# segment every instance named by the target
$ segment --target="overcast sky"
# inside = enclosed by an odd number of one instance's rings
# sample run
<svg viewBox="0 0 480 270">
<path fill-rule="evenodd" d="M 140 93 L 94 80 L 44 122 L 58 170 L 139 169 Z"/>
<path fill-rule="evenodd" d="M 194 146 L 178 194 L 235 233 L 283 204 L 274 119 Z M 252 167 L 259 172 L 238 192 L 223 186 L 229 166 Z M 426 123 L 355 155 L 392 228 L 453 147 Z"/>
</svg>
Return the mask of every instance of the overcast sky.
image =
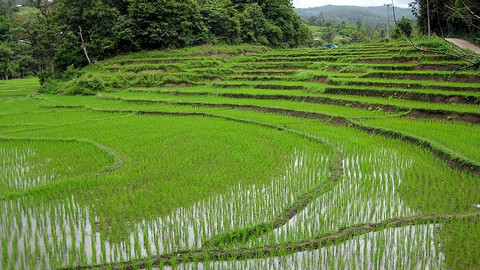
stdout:
<svg viewBox="0 0 480 270">
<path fill-rule="evenodd" d="M 342 5 L 363 6 L 380 6 L 386 3 L 392 3 L 392 0 L 293 0 L 294 7 L 298 8 L 302 8 L 315 7 L 327 5 Z M 402 7 L 408 7 L 408 3 L 414 0 L 394 0 L 395 6 Z"/>
</svg>

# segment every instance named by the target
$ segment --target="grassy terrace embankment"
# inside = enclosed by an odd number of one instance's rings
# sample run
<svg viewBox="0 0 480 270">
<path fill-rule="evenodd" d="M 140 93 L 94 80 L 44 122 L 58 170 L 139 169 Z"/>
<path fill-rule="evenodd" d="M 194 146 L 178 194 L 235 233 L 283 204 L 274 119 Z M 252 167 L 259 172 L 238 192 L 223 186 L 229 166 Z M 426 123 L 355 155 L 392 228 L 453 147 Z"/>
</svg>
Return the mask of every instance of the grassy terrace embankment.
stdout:
<svg viewBox="0 0 480 270">
<path fill-rule="evenodd" d="M 213 268 L 262 269 L 287 265 L 293 268 L 435 268 L 472 269 L 479 265 L 480 220 L 477 205 L 480 201 L 480 83 L 478 71 L 461 69 L 468 64 L 442 55 L 421 53 L 401 42 L 331 49 L 273 49 L 251 46 L 225 47 L 204 46 L 180 50 L 144 52 L 116 57 L 87 68 L 68 81 L 42 88 L 42 93 L 32 95 L 36 86 L 34 79 L 0 83 L 0 230 L 2 269 L 47 268 L 90 269 L 123 269 L 175 267 L 179 269 Z"/>
</svg>

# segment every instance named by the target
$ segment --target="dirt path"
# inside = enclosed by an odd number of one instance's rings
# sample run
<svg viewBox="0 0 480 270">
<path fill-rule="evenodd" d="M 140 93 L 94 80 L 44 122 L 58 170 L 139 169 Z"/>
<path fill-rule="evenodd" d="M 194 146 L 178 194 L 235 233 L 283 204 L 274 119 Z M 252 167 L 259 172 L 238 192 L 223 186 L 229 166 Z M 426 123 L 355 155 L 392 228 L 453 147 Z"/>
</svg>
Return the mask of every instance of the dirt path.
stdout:
<svg viewBox="0 0 480 270">
<path fill-rule="evenodd" d="M 472 51 L 475 53 L 480 54 L 480 47 L 466 40 L 461 39 L 457 38 L 445 38 L 445 40 L 463 49 L 467 49 Z"/>
</svg>

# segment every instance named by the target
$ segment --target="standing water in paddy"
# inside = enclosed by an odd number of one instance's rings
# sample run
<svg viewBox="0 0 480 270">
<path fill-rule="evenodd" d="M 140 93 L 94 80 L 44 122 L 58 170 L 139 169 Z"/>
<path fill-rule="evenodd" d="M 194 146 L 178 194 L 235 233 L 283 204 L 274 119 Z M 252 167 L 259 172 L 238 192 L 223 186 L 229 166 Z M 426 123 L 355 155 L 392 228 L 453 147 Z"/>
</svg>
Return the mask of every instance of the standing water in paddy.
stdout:
<svg viewBox="0 0 480 270">
<path fill-rule="evenodd" d="M 387 151 L 378 150 L 373 153 L 346 153 L 343 163 L 343 176 L 334 188 L 321 195 L 304 209 L 285 224 L 271 233 L 253 241 L 251 245 L 264 245 L 264 243 L 279 243 L 287 241 L 307 239 L 316 235 L 337 230 L 342 227 L 347 227 L 368 222 L 373 223 L 388 219 L 415 215 L 414 211 L 409 208 L 401 199 L 398 191 L 405 169 L 411 167 L 411 160 Z"/>
<path fill-rule="evenodd" d="M 117 238 L 109 234 L 109 225 L 98 219 L 85 207 L 79 206 L 73 198 L 59 202 L 51 202 L 36 204 L 27 198 L 14 202 L 1 202 L 1 217 L 2 223 L 0 229 L 2 243 L 8 243 L 0 248 L 0 253 L 7 255 L 11 262 L 32 269 L 39 267 L 102 263 L 122 261 L 168 253 L 187 248 L 201 248 L 204 241 L 214 236 L 228 231 L 271 221 L 302 194 L 328 180 L 330 163 L 330 157 L 310 151 L 297 150 L 282 175 L 272 179 L 270 184 L 233 187 L 230 192 L 213 196 L 203 201 L 198 202 L 187 208 L 178 208 L 170 214 L 154 220 L 140 222 L 132 226 L 132 232 L 125 238 Z"/>
<path fill-rule="evenodd" d="M 283 270 L 294 269 L 417 269 L 443 269 L 445 257 L 437 243 L 436 237 L 439 225 L 431 224 L 427 225 L 407 226 L 399 228 L 386 229 L 378 232 L 370 233 L 355 237 L 340 244 L 321 248 L 317 250 L 300 252 L 287 255 L 264 258 L 232 261 L 219 261 L 179 264 L 174 268 L 165 266 L 166 270 L 174 269 L 185 270 L 210 269 L 263 269 L 274 270 L 279 269 Z"/>
<path fill-rule="evenodd" d="M 2 190 L 11 189 L 24 190 L 31 187 L 48 184 L 47 183 L 56 177 L 54 169 L 49 169 L 49 164 L 52 159 L 44 159 L 43 162 L 32 164 L 29 160 L 36 155 L 35 149 L 29 148 L 24 149 L 18 148 L 9 149 L 0 147 L 0 160 L 2 161 L 0 164 L 0 186 Z"/>
<path fill-rule="evenodd" d="M 59 39 L 62 43 L 49 58 L 54 64 L 41 68 L 43 86 L 38 87 L 38 79 L 0 81 L 0 269 L 53 269 L 62 268 L 89 269 L 100 263 L 102 268 L 140 269 L 166 265 L 181 269 L 475 269 L 479 265 L 480 219 L 480 150 L 479 70 L 470 65 L 479 61 L 479 56 L 471 55 L 472 63 L 452 57 L 450 47 L 437 38 L 411 37 L 417 48 L 399 40 L 349 46 L 344 43 L 333 49 L 272 47 L 253 45 L 207 45 L 181 49 L 144 51 L 141 38 L 117 41 L 101 37 L 123 28 L 121 18 L 131 18 L 133 24 L 156 16 L 167 7 L 148 1 L 98 1 L 99 5 L 72 10 L 75 1 L 54 0 L 53 9 L 52 23 L 59 19 L 64 23 L 77 11 L 94 17 L 108 23 L 107 33 L 88 26 L 88 15 L 82 25 L 86 51 L 79 50 L 77 26 L 59 28 L 72 30 L 77 38 L 62 42 L 73 36 L 66 32 Z M 295 37 L 279 28 L 268 9 L 288 0 L 264 1 L 267 6 L 231 5 L 230 1 L 194 1 L 182 1 L 180 6 L 199 5 L 185 13 L 195 17 L 194 23 L 205 38 L 214 37 L 201 25 L 224 11 L 225 18 L 256 18 L 266 22 L 274 43 L 260 37 L 256 41 L 266 45 L 284 41 L 274 37 Z M 19 24 L 15 31 L 34 21 L 27 14 L 42 16 L 35 8 L 3 11 L 0 3 L 0 19 L 28 20 L 28 24 Z M 80 71 L 70 60 L 81 62 L 87 52 L 95 63 Z M 28 58 L 7 56 L 7 69 L 16 69 L 18 61 Z M 364 24 L 351 27 L 359 35 L 375 33 Z M 28 48 L 35 42 L 17 42 L 15 34 L 7 45 Z M 115 50 L 115 44 L 137 49 L 137 53 Z M 190 41 L 203 42 L 187 34 L 188 39 L 168 43 L 180 45 Z M 50 67 L 56 67 L 55 79 L 44 78 Z M 188 20 L 181 11 L 170 18 Z M 134 36 L 149 30 L 135 27 Z M 246 34 L 236 31 L 215 31 L 227 34 Z M 149 39 L 149 50 L 158 44 Z M 180 22 L 176 27 L 193 30 Z M 100 52 L 109 44 L 108 49 L 112 55 Z M 73 54 L 61 53 L 70 46 Z M 71 64 L 65 75 L 60 72 Z M 139 46 L 124 44 L 130 40 Z M 223 27 L 231 28 L 228 19 Z M 147 23 L 151 30 L 158 25 Z M 53 1 L 34 1 L 47 4 Z"/>
<path fill-rule="evenodd" d="M 23 139 L 19 140 L 11 139 L 0 140 L 0 198 L 11 192 L 15 192 L 19 193 L 28 191 L 29 189 L 42 187 L 59 181 L 74 178 L 85 177 L 97 173 L 114 165 L 112 157 L 106 152 L 94 145 L 88 143 L 70 140 L 48 140 Z"/>
</svg>

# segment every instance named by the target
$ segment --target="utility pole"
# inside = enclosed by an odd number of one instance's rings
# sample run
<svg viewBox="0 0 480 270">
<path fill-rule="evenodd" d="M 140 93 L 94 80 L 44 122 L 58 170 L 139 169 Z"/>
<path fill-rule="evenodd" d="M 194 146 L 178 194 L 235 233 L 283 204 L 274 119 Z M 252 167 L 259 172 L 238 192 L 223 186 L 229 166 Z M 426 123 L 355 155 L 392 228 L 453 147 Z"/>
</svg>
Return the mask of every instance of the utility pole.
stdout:
<svg viewBox="0 0 480 270">
<path fill-rule="evenodd" d="M 391 38 L 389 36 L 389 26 L 390 22 L 389 7 L 393 4 L 385 4 L 383 5 L 387 7 L 387 39 Z"/>
<path fill-rule="evenodd" d="M 431 37 L 431 30 L 430 17 L 430 13 L 429 0 L 425 1 L 427 2 L 427 16 L 428 32 L 428 36 L 430 40 Z"/>
</svg>

